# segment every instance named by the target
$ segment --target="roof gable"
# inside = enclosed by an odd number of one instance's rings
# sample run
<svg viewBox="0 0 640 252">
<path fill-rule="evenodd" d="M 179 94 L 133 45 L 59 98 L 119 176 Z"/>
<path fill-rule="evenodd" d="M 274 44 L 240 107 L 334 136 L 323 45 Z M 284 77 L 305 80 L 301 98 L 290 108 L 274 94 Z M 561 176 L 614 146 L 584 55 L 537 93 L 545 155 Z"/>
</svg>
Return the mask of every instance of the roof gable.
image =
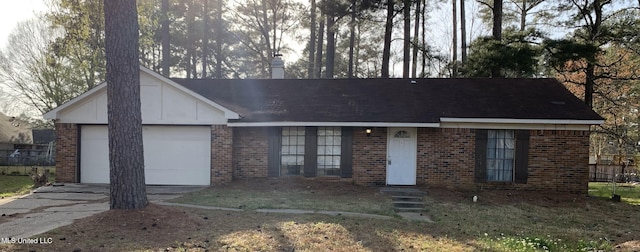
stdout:
<svg viewBox="0 0 640 252">
<path fill-rule="evenodd" d="M 200 124 L 204 123 L 219 124 L 225 124 L 228 119 L 238 118 L 238 114 L 166 78 L 146 68 L 141 67 L 140 76 L 142 111 L 143 124 L 174 124 L 178 123 L 187 124 Z M 107 123 L 107 84 L 103 83 L 49 112 L 44 114 L 44 119 L 55 119 L 62 123 L 94 123 L 103 124 Z"/>
</svg>

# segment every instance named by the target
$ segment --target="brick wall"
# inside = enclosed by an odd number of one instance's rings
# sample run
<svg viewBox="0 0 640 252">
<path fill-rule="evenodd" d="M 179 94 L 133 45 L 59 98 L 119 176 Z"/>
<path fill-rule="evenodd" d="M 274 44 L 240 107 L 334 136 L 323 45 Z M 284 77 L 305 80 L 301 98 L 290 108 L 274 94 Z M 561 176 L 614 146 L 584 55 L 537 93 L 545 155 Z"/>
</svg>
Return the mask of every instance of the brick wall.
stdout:
<svg viewBox="0 0 640 252">
<path fill-rule="evenodd" d="M 538 189 L 562 191 L 566 191 L 583 194 L 588 194 L 589 166 L 588 167 L 589 156 L 589 131 L 576 131 L 532 130 L 530 139 L 529 160 L 529 171 L 528 184 L 535 185 L 540 184 L 539 188 L 534 188 L 528 187 L 528 189 Z"/>
<path fill-rule="evenodd" d="M 232 181 L 233 173 L 232 169 L 233 165 L 233 129 L 223 125 L 213 125 L 211 133 L 211 184 L 214 185 L 226 184 Z"/>
<path fill-rule="evenodd" d="M 589 131 L 542 130 L 531 130 L 530 134 L 528 160 L 528 176 L 527 183 L 477 183 L 478 188 L 529 190 L 569 192 L 581 194 L 588 194 L 589 166 L 588 167 L 589 152 Z"/>
<path fill-rule="evenodd" d="M 419 128 L 417 139 L 417 184 L 425 186 L 442 186 L 460 188 L 475 188 L 514 189 L 564 191 L 585 194 L 588 188 L 588 171 L 589 131 L 579 131 L 531 130 L 530 137 L 528 180 L 526 184 L 506 183 L 474 183 L 475 149 L 475 129 L 465 129 Z M 229 183 L 234 178 L 267 177 L 268 155 L 268 128 L 230 128 L 226 126 L 218 125 L 212 127 L 211 181 L 212 185 Z M 372 136 L 367 136 L 363 128 L 354 128 L 353 143 L 353 182 L 358 185 L 386 185 L 387 128 L 373 128 Z M 56 124 L 56 181 L 61 182 L 77 182 L 78 125 L 72 124 Z"/>
<path fill-rule="evenodd" d="M 56 182 L 74 183 L 79 181 L 77 181 L 76 171 L 78 141 L 78 128 L 76 124 L 66 124 L 58 123 L 55 125 L 56 133 Z"/>
<path fill-rule="evenodd" d="M 570 131 L 536 130 L 531 131 L 528 159 L 528 180 L 526 184 L 510 183 L 475 183 L 474 179 L 475 159 L 475 129 L 468 129 L 418 128 L 417 145 L 417 184 L 424 186 L 441 186 L 453 188 L 468 189 L 481 188 L 502 189 L 559 191 L 586 194 L 588 187 L 588 167 L 589 131 Z M 387 132 L 385 128 L 374 128 L 371 136 L 367 137 L 363 128 L 355 128 L 354 132 L 353 161 L 353 182 L 362 185 L 386 185 L 386 160 Z"/>
<path fill-rule="evenodd" d="M 268 176 L 268 128 L 264 127 L 250 128 L 234 128 L 233 153 L 233 178 L 243 178 L 266 177 Z"/>
<path fill-rule="evenodd" d="M 387 128 L 373 128 L 372 131 L 371 136 L 367 136 L 364 128 L 354 128 L 353 139 L 353 180 L 355 184 L 371 186 L 386 184 L 387 134 Z"/>
<path fill-rule="evenodd" d="M 430 128 L 418 128 L 417 144 L 417 176 L 416 181 L 418 185 L 428 185 L 469 188 L 473 187 L 475 159 L 474 153 L 475 149 L 475 132 L 470 129 L 452 129 Z"/>
</svg>

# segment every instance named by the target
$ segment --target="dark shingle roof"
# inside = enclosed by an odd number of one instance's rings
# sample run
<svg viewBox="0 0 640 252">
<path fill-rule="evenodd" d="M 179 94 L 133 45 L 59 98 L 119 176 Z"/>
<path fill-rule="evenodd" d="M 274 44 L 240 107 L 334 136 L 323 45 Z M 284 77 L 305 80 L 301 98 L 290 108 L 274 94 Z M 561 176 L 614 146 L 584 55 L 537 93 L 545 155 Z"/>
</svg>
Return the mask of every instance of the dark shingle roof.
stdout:
<svg viewBox="0 0 640 252">
<path fill-rule="evenodd" d="M 305 122 L 387 122 L 410 123 L 438 123 L 441 117 L 460 118 L 550 119 L 597 120 L 603 119 L 571 93 L 555 79 L 487 78 L 475 79 L 416 79 L 414 85 L 410 79 L 302 79 L 222 80 L 206 80 L 172 79 L 177 83 L 241 115 L 240 122 L 265 122 L 282 121 Z"/>
</svg>

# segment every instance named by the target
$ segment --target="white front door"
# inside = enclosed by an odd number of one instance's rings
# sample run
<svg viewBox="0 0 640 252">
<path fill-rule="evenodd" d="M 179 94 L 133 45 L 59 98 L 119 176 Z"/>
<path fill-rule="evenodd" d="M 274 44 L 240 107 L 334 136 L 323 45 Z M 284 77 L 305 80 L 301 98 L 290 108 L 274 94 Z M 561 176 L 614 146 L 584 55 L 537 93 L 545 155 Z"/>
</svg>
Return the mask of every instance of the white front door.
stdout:
<svg viewBox="0 0 640 252">
<path fill-rule="evenodd" d="M 416 166 L 417 144 L 417 128 L 388 128 L 387 169 L 387 185 L 416 185 Z"/>
</svg>

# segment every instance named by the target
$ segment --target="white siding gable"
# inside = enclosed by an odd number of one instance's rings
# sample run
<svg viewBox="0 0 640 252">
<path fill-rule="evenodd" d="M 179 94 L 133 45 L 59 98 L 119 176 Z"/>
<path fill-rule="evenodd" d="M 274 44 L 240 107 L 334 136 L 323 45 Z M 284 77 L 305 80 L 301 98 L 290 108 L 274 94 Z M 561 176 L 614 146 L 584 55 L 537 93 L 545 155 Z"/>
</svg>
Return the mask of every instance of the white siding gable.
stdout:
<svg viewBox="0 0 640 252">
<path fill-rule="evenodd" d="M 140 71 L 142 124 L 171 124 L 194 125 L 226 124 L 229 117 L 233 118 L 235 113 L 225 110 L 221 107 L 212 105 L 212 102 L 196 95 L 192 92 L 180 87 L 166 79 L 149 71 Z M 70 101 L 68 106 L 62 106 L 46 114 L 45 119 L 57 119 L 61 123 L 92 124 L 107 124 L 107 89 L 105 85 L 99 85 L 94 92 L 90 91 L 74 100 Z"/>
</svg>

